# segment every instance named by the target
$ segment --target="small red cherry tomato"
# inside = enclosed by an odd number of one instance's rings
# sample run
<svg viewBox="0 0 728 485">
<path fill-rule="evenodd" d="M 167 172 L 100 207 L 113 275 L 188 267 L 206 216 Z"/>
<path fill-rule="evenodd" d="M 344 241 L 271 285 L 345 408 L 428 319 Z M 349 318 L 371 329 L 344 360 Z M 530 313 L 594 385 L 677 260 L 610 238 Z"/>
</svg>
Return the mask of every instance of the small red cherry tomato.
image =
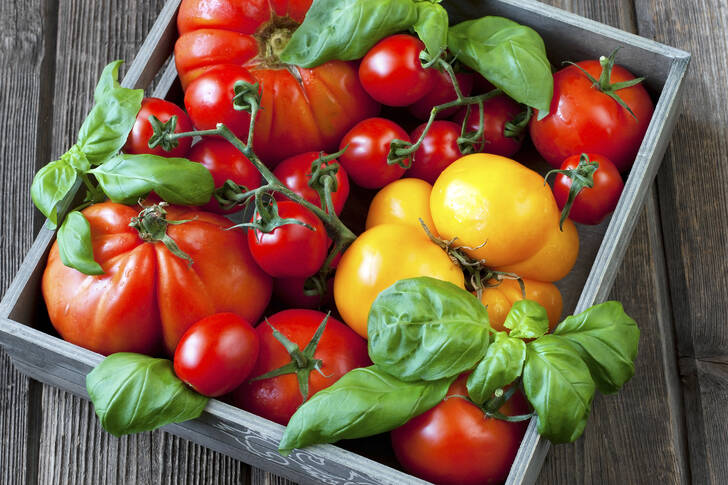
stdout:
<svg viewBox="0 0 728 485">
<path fill-rule="evenodd" d="M 421 179 L 433 184 L 442 171 L 453 162 L 463 156 L 457 141 L 461 133 L 461 127 L 457 124 L 450 121 L 434 121 L 424 138 L 423 142 L 413 155 L 411 168 L 406 172 L 407 176 Z M 411 134 L 411 139 L 415 144 L 424 131 L 426 123 L 416 128 Z"/>
<path fill-rule="evenodd" d="M 178 138 L 177 146 L 169 151 L 165 151 L 161 145 L 151 149 L 148 144 L 150 139 L 155 132 L 148 118 L 153 115 L 163 123 L 167 122 L 176 115 L 176 124 L 174 132 L 179 133 L 192 131 L 193 125 L 187 114 L 179 107 L 173 103 L 162 99 L 149 97 L 143 99 L 140 111 L 137 115 L 135 122 L 122 151 L 128 154 L 151 154 L 166 157 L 185 157 L 189 151 L 192 141 L 192 137 Z"/>
<path fill-rule="evenodd" d="M 384 39 L 371 48 L 361 62 L 359 69 L 359 77 L 363 87 L 371 97 L 383 104 L 390 106 L 407 106 L 419 100 L 432 89 L 435 72 L 432 68 L 424 69 L 419 56 L 426 46 L 418 39 L 408 34 L 398 34 Z"/>
<path fill-rule="evenodd" d="M 318 192 L 308 185 L 310 178 L 312 163 L 321 156 L 321 152 L 307 152 L 287 159 L 279 163 L 273 171 L 274 175 L 287 187 L 311 203 L 325 209 L 325 205 L 321 201 Z M 335 212 L 340 214 L 348 197 L 350 189 L 348 177 L 345 169 L 339 164 L 335 177 L 337 190 L 331 194 Z M 285 200 L 285 196 L 276 193 L 278 200 Z M 338 162 L 333 159 L 329 164 Z"/>
<path fill-rule="evenodd" d="M 195 323 L 184 333 L 177 346 L 174 357 L 174 369 L 177 376 L 202 395 L 216 397 L 229 392 L 236 388 L 249 376 L 257 361 L 259 350 L 259 337 L 253 328 L 247 321 L 232 313 L 218 313 L 205 318 Z"/>
<path fill-rule="evenodd" d="M 291 223 L 280 226 L 267 234 L 257 229 L 248 229 L 247 234 L 251 254 L 259 266 L 268 274 L 275 277 L 295 277 L 304 278 L 313 275 L 319 270 L 326 258 L 329 240 L 325 229 L 320 219 L 308 209 L 295 202 L 289 201 L 277 202 L 278 212 L 281 219 L 294 219 L 304 223 L 310 227 L 299 224 Z"/>
<path fill-rule="evenodd" d="M 422 98 L 409 107 L 410 113 L 417 118 L 423 120 L 428 120 L 433 107 L 456 100 L 457 96 L 448 72 L 435 70 L 436 74 L 433 77 L 433 88 Z M 456 78 L 459 87 L 463 96 L 469 96 L 472 91 L 473 83 L 473 74 L 467 73 L 457 73 Z M 438 119 L 448 118 L 456 113 L 458 107 L 454 107 L 440 111 L 437 115 Z"/>
<path fill-rule="evenodd" d="M 475 147 L 478 151 L 495 154 L 507 157 L 511 157 L 520 150 L 524 136 L 507 136 L 506 131 L 506 124 L 514 120 L 524 109 L 513 100 L 505 95 L 499 95 L 483 101 L 484 115 L 483 143 Z M 470 132 L 476 132 L 479 126 L 480 118 L 478 104 L 471 106 L 466 128 Z M 454 121 L 462 125 L 466 114 L 466 109 L 462 108 L 455 117 Z"/>
</svg>

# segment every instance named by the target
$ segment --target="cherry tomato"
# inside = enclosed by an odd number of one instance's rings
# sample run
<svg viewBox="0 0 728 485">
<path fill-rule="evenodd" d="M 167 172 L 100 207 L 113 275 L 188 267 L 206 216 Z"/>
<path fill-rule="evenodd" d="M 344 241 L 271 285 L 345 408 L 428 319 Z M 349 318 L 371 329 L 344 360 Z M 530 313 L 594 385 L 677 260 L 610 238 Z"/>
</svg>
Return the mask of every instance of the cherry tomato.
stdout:
<svg viewBox="0 0 728 485">
<path fill-rule="evenodd" d="M 294 223 L 279 226 L 269 233 L 265 233 L 258 230 L 248 230 L 247 235 L 251 253 L 258 265 L 268 274 L 275 277 L 307 277 L 316 273 L 322 265 L 327 255 L 328 237 L 325 229 L 320 219 L 308 209 L 293 201 L 284 201 L 277 204 L 280 219 L 295 219 L 308 225 L 313 229 Z"/>
<path fill-rule="evenodd" d="M 507 136 L 505 130 L 506 124 L 516 118 L 523 110 L 520 105 L 505 95 L 500 95 L 483 101 L 484 115 L 484 127 L 482 143 L 475 147 L 478 151 L 510 157 L 520 150 L 523 140 L 523 136 L 511 137 Z M 465 130 L 475 133 L 478 129 L 480 120 L 479 109 L 477 105 L 472 105 Z M 463 108 L 455 116 L 454 121 L 462 126 L 467 110 Z"/>
<path fill-rule="evenodd" d="M 352 369 L 370 365 L 366 341 L 357 335 L 345 325 L 333 317 L 329 317 L 324 331 L 314 353 L 314 358 L 322 360 L 321 373 L 314 370 L 309 375 L 309 397 L 331 385 Z M 232 402 L 237 406 L 283 425 L 287 424 L 293 414 L 303 401 L 296 374 L 286 374 L 277 377 L 246 382 L 233 392 L 231 396 Z M 308 345 L 326 314 L 317 311 L 300 309 L 292 309 L 277 313 L 267 318 L 268 322 L 286 337 L 303 349 Z M 260 340 L 260 350 L 258 360 L 250 376 L 257 377 L 290 363 L 292 359 L 284 347 L 273 335 L 271 326 L 263 322 L 258 325 L 255 330 Z"/>
<path fill-rule="evenodd" d="M 371 97 L 383 104 L 390 106 L 407 106 L 421 99 L 433 88 L 436 72 L 433 68 L 424 69 L 419 55 L 425 48 L 424 44 L 418 39 L 408 34 L 399 34 L 385 38 L 370 49 L 361 62 L 359 69 L 359 78 L 364 88 Z"/>
<path fill-rule="evenodd" d="M 414 178 L 404 178 L 393 182 L 381 189 L 372 200 L 368 212 L 366 222 L 366 229 L 383 224 L 406 224 L 421 229 L 420 218 L 425 223 L 433 235 L 438 236 L 438 234 L 431 217 L 429 204 L 432 187 L 428 182 Z"/>
<path fill-rule="evenodd" d="M 409 110 L 412 115 L 421 120 L 428 120 L 433 107 L 453 101 L 457 99 L 457 95 L 453 86 L 452 81 L 448 73 L 444 71 L 435 70 L 435 74 L 433 77 L 433 87 L 424 97 L 410 106 Z M 467 73 L 456 73 L 456 80 L 463 96 L 469 96 L 473 87 L 473 74 Z M 436 118 L 448 118 L 457 112 L 458 108 L 454 107 L 439 112 Z"/>
<path fill-rule="evenodd" d="M 432 184 L 446 167 L 463 155 L 458 145 L 458 139 L 461 134 L 461 127 L 457 124 L 450 121 L 434 121 L 425 136 L 422 143 L 412 158 L 412 164 L 406 173 L 407 176 L 422 179 Z M 426 124 L 421 124 L 411 134 L 411 139 L 415 144 L 424 131 Z"/>
<path fill-rule="evenodd" d="M 482 295 L 481 301 L 488 309 L 490 327 L 497 331 L 508 331 L 503 324 L 514 302 L 524 299 L 518 280 L 504 279 L 496 286 L 485 288 Z M 562 296 L 558 288 L 552 283 L 533 280 L 523 278 L 523 282 L 525 289 L 526 299 L 535 301 L 545 307 L 549 320 L 549 329 L 552 330 L 558 324 L 563 308 Z"/>
<path fill-rule="evenodd" d="M 530 124 L 530 135 L 538 151 L 554 168 L 558 168 L 567 157 L 583 153 L 598 153 L 610 159 L 620 172 L 626 171 L 631 167 L 652 116 L 654 106 L 645 88 L 640 84 L 614 92 L 632 109 L 634 117 L 614 99 L 606 94 L 581 71 L 579 66 L 599 81 L 603 68 L 599 61 L 589 60 L 565 67 L 554 75 L 554 93 L 549 114 L 539 121 L 535 112 Z M 622 67 L 615 65 L 610 73 L 611 84 L 633 80 L 634 76 Z"/>
<path fill-rule="evenodd" d="M 325 209 L 325 205 L 321 201 L 318 193 L 308 185 L 310 178 L 312 163 L 321 156 L 321 152 L 307 152 L 287 159 L 279 163 L 274 170 L 274 175 L 287 187 L 311 203 Z M 335 212 L 340 214 L 348 197 L 350 189 L 348 177 L 345 169 L 339 164 L 335 177 L 337 190 L 331 194 Z M 285 200 L 285 196 L 276 194 L 280 200 Z M 333 159 L 329 164 L 338 162 Z"/>
<path fill-rule="evenodd" d="M 245 320 L 232 313 L 218 313 L 205 318 L 192 325 L 180 339 L 174 357 L 174 369 L 177 376 L 202 395 L 216 397 L 227 393 L 238 387 L 249 375 L 257 360 L 259 349 L 259 338 L 252 326 Z"/>
<path fill-rule="evenodd" d="M 620 173 L 609 159 L 601 155 L 589 153 L 587 154 L 588 160 L 600 164 L 593 174 L 594 187 L 584 187 L 575 198 L 568 216 L 574 221 L 581 224 L 596 225 L 602 222 L 616 207 L 624 186 Z M 567 202 L 572 183 L 572 179 L 566 175 L 560 173 L 555 177 L 553 189 L 555 199 L 560 209 L 563 209 Z M 560 170 L 574 170 L 579 164 L 581 155 L 573 155 L 565 160 Z"/>
<path fill-rule="evenodd" d="M 274 281 L 273 290 L 274 298 L 283 304 L 287 307 L 311 309 L 317 309 L 328 303 L 332 302 L 333 294 L 333 278 L 329 279 L 327 286 L 327 290 L 323 295 L 319 294 L 309 295 L 305 294 L 305 285 L 307 278 L 276 278 Z"/>
<path fill-rule="evenodd" d="M 362 188 L 379 188 L 402 177 L 406 169 L 399 164 L 388 164 L 387 158 L 390 150 L 390 142 L 395 139 L 409 142 L 410 138 L 400 126 L 389 120 L 382 118 L 370 118 L 357 124 L 345 135 L 340 144 L 340 149 L 349 146 L 340 158 L 340 162 L 354 182 Z"/>
<path fill-rule="evenodd" d="M 163 123 L 168 122 L 173 116 L 177 117 L 176 125 L 174 132 L 179 133 L 192 131 L 193 127 L 191 120 L 183 110 L 173 103 L 159 98 L 144 98 L 139 112 L 133 127 L 122 150 L 126 154 L 151 154 L 166 157 L 185 157 L 190 149 L 192 138 L 188 137 L 177 139 L 178 145 L 170 151 L 166 151 L 160 146 L 151 149 L 148 144 L 150 139 L 155 132 L 148 118 L 153 115 Z"/>
<path fill-rule="evenodd" d="M 194 145 L 187 157 L 191 160 L 201 163 L 211 172 L 216 188 L 220 188 L 228 179 L 250 190 L 260 187 L 261 179 L 260 174 L 253 164 L 238 150 L 226 140 L 207 137 Z M 241 210 L 237 208 L 224 210 L 213 196 L 210 201 L 205 205 L 203 209 L 220 214 L 228 214 Z"/>
</svg>

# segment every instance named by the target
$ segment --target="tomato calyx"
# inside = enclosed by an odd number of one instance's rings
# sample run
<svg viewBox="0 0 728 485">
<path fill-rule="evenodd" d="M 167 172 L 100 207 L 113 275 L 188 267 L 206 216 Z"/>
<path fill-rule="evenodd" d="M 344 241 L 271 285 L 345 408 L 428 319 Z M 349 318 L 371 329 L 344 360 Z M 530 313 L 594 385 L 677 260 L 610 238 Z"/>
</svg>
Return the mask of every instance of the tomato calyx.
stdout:
<svg viewBox="0 0 728 485">
<path fill-rule="evenodd" d="M 528 106 L 511 120 L 506 123 L 504 127 L 504 136 L 518 140 L 522 140 L 524 136 L 524 133 L 528 126 L 533 113 L 532 107 Z"/>
<path fill-rule="evenodd" d="M 347 151 L 348 145 L 339 151 L 333 154 L 327 155 L 323 152 L 311 163 L 311 171 L 306 175 L 309 177 L 308 186 L 315 190 L 319 196 L 319 200 L 325 204 L 324 207 L 328 214 L 335 213 L 333 200 L 331 193 L 338 191 L 338 182 L 336 176 L 340 168 L 340 164 L 334 161 Z"/>
<path fill-rule="evenodd" d="M 165 207 L 169 205 L 165 201 L 145 208 L 137 216 L 132 218 L 129 226 L 138 230 L 140 239 L 146 242 L 160 242 L 164 244 L 166 248 L 176 256 L 187 261 L 190 267 L 194 262 L 190 256 L 181 250 L 174 240 L 166 233 L 168 225 L 177 225 L 192 221 L 190 220 L 183 220 L 173 221 L 167 220 Z"/>
<path fill-rule="evenodd" d="M 175 114 L 165 122 L 161 122 L 155 115 L 150 115 L 148 120 L 153 129 L 153 134 L 150 138 L 148 144 L 149 148 L 153 149 L 159 146 L 165 151 L 168 152 L 176 148 L 179 144 L 178 139 L 169 137 L 169 136 L 175 133 L 178 118 Z"/>
<path fill-rule="evenodd" d="M 281 218 L 278 209 L 278 205 L 274 197 L 267 192 L 255 197 L 255 209 L 252 221 L 249 223 L 242 223 L 233 227 L 244 227 L 255 230 L 262 233 L 271 233 L 277 228 L 285 225 L 292 224 L 300 225 L 312 231 L 316 229 L 305 222 L 295 218 Z"/>
<path fill-rule="evenodd" d="M 254 36 L 259 46 L 258 50 L 259 54 L 258 60 L 263 68 L 272 68 L 281 67 L 285 65 L 280 59 L 280 55 L 287 45 L 293 34 L 299 26 L 297 22 L 289 17 L 283 17 L 273 14 L 271 20 L 262 26 Z"/>
<path fill-rule="evenodd" d="M 577 167 L 573 169 L 554 169 L 545 174 L 544 183 L 547 183 L 548 177 L 553 173 L 561 174 L 567 177 L 571 180 L 571 184 L 567 201 L 562 210 L 559 225 L 561 231 L 563 232 L 563 223 L 568 217 L 575 200 L 579 193 L 585 188 L 594 188 L 594 182 L 593 176 L 599 167 L 599 163 L 595 161 L 591 161 L 586 153 L 582 153 Z"/>
<path fill-rule="evenodd" d="M 289 339 L 279 331 L 265 318 L 265 323 L 272 329 L 273 335 L 284 347 L 291 357 L 291 362 L 271 371 L 254 378 L 250 382 L 272 378 L 288 374 L 296 374 L 303 402 L 307 401 L 309 393 L 309 377 L 311 372 L 315 370 L 325 377 L 330 377 L 325 375 L 321 369 L 324 361 L 314 358 L 314 354 L 326 327 L 330 314 L 329 312 L 324 318 L 306 347 L 301 351 L 298 345 Z"/>
</svg>

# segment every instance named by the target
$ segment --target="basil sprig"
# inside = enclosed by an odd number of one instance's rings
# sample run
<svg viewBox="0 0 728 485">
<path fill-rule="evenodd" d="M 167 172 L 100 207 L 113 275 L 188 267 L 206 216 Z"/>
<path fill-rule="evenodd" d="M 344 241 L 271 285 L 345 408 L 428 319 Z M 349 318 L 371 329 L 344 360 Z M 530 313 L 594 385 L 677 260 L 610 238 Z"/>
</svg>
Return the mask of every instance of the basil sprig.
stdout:
<svg viewBox="0 0 728 485">
<path fill-rule="evenodd" d="M 488 348 L 486 355 L 478 364 L 467 380 L 467 388 L 469 396 L 475 403 L 481 405 L 491 397 L 495 391 L 510 384 L 520 377 L 523 371 L 523 367 L 526 357 L 526 345 L 523 340 L 511 337 L 505 332 L 499 332 L 496 336 L 495 340 Z"/>
<path fill-rule="evenodd" d="M 429 55 L 430 59 L 437 57 L 447 49 L 447 44 L 449 20 L 447 12 L 439 3 L 424 0 L 416 3 L 417 13 L 417 19 L 412 27 L 424 44 Z"/>
<path fill-rule="evenodd" d="M 83 273 L 89 275 L 98 275 L 103 274 L 103 270 L 99 264 L 93 259 L 93 250 L 91 242 L 90 224 L 80 212 L 76 211 L 72 211 L 67 215 L 58 231 L 57 237 L 60 257 L 64 265 L 77 269 Z"/>
</svg>

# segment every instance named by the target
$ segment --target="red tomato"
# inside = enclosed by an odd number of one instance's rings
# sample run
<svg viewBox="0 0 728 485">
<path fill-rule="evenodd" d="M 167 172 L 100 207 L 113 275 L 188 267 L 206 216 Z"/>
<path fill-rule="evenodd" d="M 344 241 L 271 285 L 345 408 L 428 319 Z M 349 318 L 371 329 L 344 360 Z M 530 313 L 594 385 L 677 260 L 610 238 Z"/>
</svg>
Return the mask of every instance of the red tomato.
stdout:
<svg viewBox="0 0 728 485">
<path fill-rule="evenodd" d="M 193 264 L 173 254 L 160 242 L 145 242 L 137 229 L 129 226 L 130 221 L 138 215 L 140 209 L 107 202 L 88 207 L 83 212 L 90 225 L 94 257 L 106 273 L 99 276 L 88 276 L 64 265 L 61 261 L 57 243 L 52 246 L 43 278 L 42 289 L 51 322 L 65 340 L 106 355 L 117 352 L 134 352 L 152 354 L 164 348 L 171 355 L 183 333 L 196 321 L 217 312 L 232 312 L 249 321 L 257 321 L 270 300 L 272 281 L 256 264 L 250 254 L 244 234 L 238 230 L 227 230 L 232 223 L 223 217 L 206 212 L 168 207 L 167 220 L 190 220 L 182 224 L 167 226 L 167 235 L 192 259 Z"/>
<path fill-rule="evenodd" d="M 406 172 L 407 176 L 421 179 L 433 184 L 442 171 L 453 162 L 463 156 L 457 141 L 461 133 L 461 128 L 458 124 L 448 121 L 434 121 L 424 138 L 420 147 L 413 155 L 411 168 Z M 411 134 L 411 139 L 415 144 L 424 131 L 426 123 L 416 128 Z"/>
<path fill-rule="evenodd" d="M 586 155 L 591 162 L 596 162 L 600 165 L 593 174 L 594 187 L 590 188 L 586 187 L 582 189 L 575 199 L 569 213 L 569 218 L 580 224 L 596 225 L 602 222 L 607 215 L 614 211 L 624 186 L 620 173 L 609 159 L 601 155 L 591 153 Z M 553 189 L 555 199 L 560 209 L 563 209 L 567 202 L 572 183 L 572 179 L 566 175 L 558 173 L 555 178 Z M 566 159 L 562 165 L 560 170 L 568 170 L 575 169 L 579 164 L 581 155 L 575 155 Z"/>
<path fill-rule="evenodd" d="M 436 70 L 423 68 L 420 58 L 420 54 L 425 48 L 424 44 L 418 38 L 405 34 L 399 34 L 385 38 L 371 48 L 362 60 L 359 69 L 359 78 L 366 92 L 377 101 L 389 106 L 407 106 L 423 98 L 433 87 Z"/>
<path fill-rule="evenodd" d="M 178 25 L 180 36 L 175 46 L 175 60 L 183 87 L 187 90 L 192 81 L 215 66 L 242 66 L 249 70 L 262 89 L 261 110 L 257 117 L 254 143 L 256 154 L 271 166 L 284 158 L 310 151 L 334 151 L 343 134 L 359 121 L 377 114 L 379 107 L 364 91 L 359 81 L 356 64 L 333 60 L 310 70 L 280 63 L 279 55 L 309 9 L 312 0 L 269 1 L 265 0 L 183 0 L 179 8 Z M 247 136 L 246 130 L 232 130 L 240 137 Z"/>
<path fill-rule="evenodd" d="M 465 378 L 461 377 L 453 385 L 448 393 L 449 397 L 433 408 L 391 432 L 392 444 L 398 460 L 407 471 L 419 477 L 440 485 L 471 485 L 498 484 L 505 481 L 527 427 L 527 421 L 512 423 L 486 416 L 480 408 L 468 400 L 457 395 L 466 396 Z M 507 415 L 525 414 L 530 411 L 523 395 L 517 392 L 499 411 Z"/>
<path fill-rule="evenodd" d="M 275 299 L 283 303 L 286 307 L 299 308 L 314 309 L 322 307 L 324 304 L 332 302 L 333 278 L 329 279 L 326 293 L 322 295 L 306 295 L 304 292 L 304 286 L 307 278 L 276 278 L 274 281 L 273 292 Z"/>
<path fill-rule="evenodd" d="M 309 397 L 321 390 L 327 388 L 352 369 L 371 365 L 368 355 L 366 341 L 337 319 L 329 317 L 324 331 L 314 354 L 314 358 L 322 360 L 321 373 L 314 370 L 309 375 Z M 234 404 L 244 409 L 281 424 L 286 425 L 303 400 L 295 373 L 280 376 L 256 381 L 248 381 L 234 391 L 231 397 Z M 267 318 L 268 322 L 303 350 L 311 340 L 315 332 L 326 315 L 318 311 L 298 309 L 281 311 Z M 270 326 L 261 322 L 256 328 L 261 344 L 257 363 L 251 375 L 259 376 L 290 363 L 291 357 L 280 342 L 274 337 Z"/>
<path fill-rule="evenodd" d="M 232 313 L 218 313 L 205 318 L 192 325 L 181 338 L 174 355 L 174 370 L 178 377 L 198 392 L 206 396 L 215 397 L 225 394 L 235 389 L 248 377 L 256 362 L 259 350 L 259 338 L 252 326 L 247 321 Z"/>
<path fill-rule="evenodd" d="M 448 72 L 435 70 L 436 74 L 433 77 L 433 87 L 424 97 L 410 106 L 409 110 L 412 115 L 422 120 L 428 120 L 433 107 L 456 100 L 457 96 Z M 467 73 L 457 73 L 456 78 L 463 96 L 469 96 L 472 91 L 473 83 L 473 74 Z M 455 114 L 458 108 L 454 107 L 439 112 L 436 118 L 447 118 Z"/>
<path fill-rule="evenodd" d="M 322 203 L 318 194 L 315 190 L 308 185 L 310 178 L 312 162 L 321 156 L 321 152 L 308 152 L 287 159 L 278 164 L 274 171 L 274 175 L 287 187 L 299 195 L 312 204 L 317 205 L 325 209 L 325 204 Z M 337 190 L 332 193 L 332 200 L 336 214 L 340 214 L 348 197 L 350 188 L 347 173 L 340 163 L 336 175 Z M 285 196 L 277 194 L 277 198 L 281 200 L 285 200 Z M 328 163 L 336 163 L 335 159 Z"/>
<path fill-rule="evenodd" d="M 359 123 L 355 126 L 345 135 L 340 144 L 340 149 L 349 146 L 339 159 L 341 164 L 355 183 L 364 188 L 380 188 L 395 180 L 401 178 L 406 169 L 398 164 L 388 164 L 387 159 L 390 149 L 390 142 L 395 139 L 409 142 L 410 138 L 400 126 L 389 120 L 382 118 L 370 118 Z"/>
<path fill-rule="evenodd" d="M 484 122 L 483 143 L 476 147 L 478 151 L 510 157 L 520 150 L 524 137 L 510 137 L 505 134 L 505 125 L 514 119 L 523 110 L 521 106 L 513 100 L 505 95 L 499 95 L 484 101 Z M 470 115 L 465 129 L 470 132 L 474 132 L 478 130 L 480 119 L 478 104 L 471 106 Z M 454 121 L 462 125 L 466 114 L 466 109 L 462 108 L 455 117 Z"/>
<path fill-rule="evenodd" d="M 285 219 L 291 218 L 305 223 L 313 229 L 294 223 L 279 226 L 269 233 L 264 233 L 258 230 L 248 230 L 247 235 L 251 253 L 258 265 L 268 274 L 275 277 L 296 277 L 303 278 L 314 275 L 321 267 L 327 255 L 328 237 L 325 229 L 320 219 L 308 209 L 295 202 L 289 201 L 284 201 L 277 204 L 280 218 Z"/>
<path fill-rule="evenodd" d="M 222 186 L 227 180 L 231 180 L 237 184 L 245 187 L 250 190 L 257 188 L 261 185 L 261 178 L 260 174 L 253 164 L 238 150 L 231 144 L 223 139 L 207 137 L 193 146 L 188 156 L 189 159 L 200 163 L 208 169 L 212 175 L 216 188 Z M 237 208 L 227 210 L 223 209 L 214 197 L 202 208 L 206 210 L 220 214 L 229 214 L 241 210 Z"/>
<path fill-rule="evenodd" d="M 619 90 L 615 93 L 632 109 L 636 119 L 614 99 L 600 90 L 578 67 L 571 65 L 554 74 L 554 93 L 549 114 L 541 120 L 534 114 L 530 126 L 531 137 L 537 150 L 554 168 L 558 168 L 567 157 L 583 153 L 599 153 L 610 159 L 620 171 L 626 171 L 631 167 L 652 116 L 654 107 L 648 93 L 641 84 Z M 611 84 L 633 80 L 634 76 L 625 69 L 615 65 L 611 73 Z M 576 64 L 596 78 L 600 78 L 602 67 L 599 61 L 589 60 Z"/>
<path fill-rule="evenodd" d="M 151 149 L 148 144 L 154 132 L 153 128 L 148 118 L 153 115 L 164 124 L 175 115 L 177 120 L 174 132 L 179 133 L 192 131 L 193 127 L 191 120 L 183 110 L 173 103 L 162 99 L 149 97 L 143 99 L 141 107 L 133 127 L 122 150 L 126 154 L 151 154 L 166 157 L 185 157 L 190 149 L 192 138 L 188 137 L 177 139 L 178 146 L 167 152 L 160 146 Z"/>
</svg>

